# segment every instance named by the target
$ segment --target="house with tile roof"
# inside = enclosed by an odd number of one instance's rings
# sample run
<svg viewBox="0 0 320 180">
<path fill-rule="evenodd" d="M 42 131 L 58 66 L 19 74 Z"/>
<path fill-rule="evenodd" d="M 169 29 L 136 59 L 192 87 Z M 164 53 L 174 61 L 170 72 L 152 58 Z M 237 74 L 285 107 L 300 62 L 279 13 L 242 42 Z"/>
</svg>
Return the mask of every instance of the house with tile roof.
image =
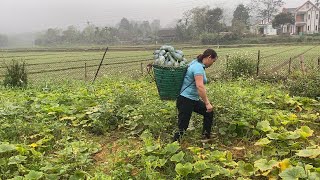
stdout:
<svg viewBox="0 0 320 180">
<path fill-rule="evenodd" d="M 283 8 L 283 12 L 285 12 L 289 13 L 293 15 L 295 19 L 295 24 L 288 24 L 283 26 L 283 33 L 285 33 L 295 35 L 310 34 L 319 33 L 319 25 L 320 23 L 319 18 L 320 10 L 317 3 L 317 5 L 316 5 L 312 3 L 312 2 L 308 0 L 302 5 L 296 8 Z"/>
</svg>

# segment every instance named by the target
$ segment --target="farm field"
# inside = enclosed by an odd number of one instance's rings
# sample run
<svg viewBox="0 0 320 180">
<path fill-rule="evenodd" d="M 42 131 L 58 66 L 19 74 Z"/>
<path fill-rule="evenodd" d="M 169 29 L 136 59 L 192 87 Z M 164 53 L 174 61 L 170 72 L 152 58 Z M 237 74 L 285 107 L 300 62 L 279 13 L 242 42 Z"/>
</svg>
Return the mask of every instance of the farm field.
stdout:
<svg viewBox="0 0 320 180">
<path fill-rule="evenodd" d="M 320 114 L 320 102 L 306 97 L 291 97 L 281 86 L 250 80 L 224 81 L 214 81 L 207 85 L 209 98 L 215 107 L 215 121 L 212 143 L 200 143 L 202 123 L 201 118 L 194 114 L 191 125 L 181 143 L 172 142 L 172 137 L 177 125 L 175 101 L 161 101 L 158 96 L 156 86 L 152 80 L 147 77 L 134 80 L 127 77 L 103 77 L 93 85 L 80 81 L 69 81 L 65 83 L 52 83 L 30 87 L 24 90 L 16 89 L 0 88 L 0 179 L 165 179 L 305 179 L 316 180 L 320 178 Z"/>
<path fill-rule="evenodd" d="M 99 65 L 104 51 L 78 51 L 64 51 L 62 50 L 57 52 L 53 51 L 44 52 L 28 51 L 21 52 L 9 51 L 0 51 L 0 77 L 3 77 L 5 70 L 5 63 L 9 64 L 12 60 L 25 61 L 27 65 L 27 70 L 29 73 L 30 81 L 39 81 L 51 79 L 57 80 L 74 79 L 81 79 L 92 80 Z M 320 55 L 320 46 L 311 45 L 307 46 L 279 46 L 275 45 L 270 47 L 253 47 L 231 48 L 222 48 L 216 49 L 218 53 L 219 59 L 212 68 L 208 69 L 208 73 L 214 76 L 218 76 L 225 70 L 228 57 L 240 54 L 250 57 L 253 61 L 257 61 L 258 57 L 258 52 L 260 49 L 260 70 L 259 74 L 266 74 L 279 73 L 285 75 L 288 73 L 288 61 L 292 57 L 292 67 L 298 69 L 300 65 L 300 59 L 299 55 L 303 54 L 304 61 L 308 68 L 312 68 L 317 66 Z M 141 74 L 146 74 L 146 65 L 153 62 L 152 57 L 153 50 L 139 50 L 135 48 L 126 48 L 123 50 L 119 48 L 114 50 L 110 50 L 105 57 L 104 62 L 99 75 L 112 75 L 141 76 Z M 190 61 L 203 51 L 206 47 L 186 47 L 176 48 L 183 50 L 186 58 Z"/>
</svg>

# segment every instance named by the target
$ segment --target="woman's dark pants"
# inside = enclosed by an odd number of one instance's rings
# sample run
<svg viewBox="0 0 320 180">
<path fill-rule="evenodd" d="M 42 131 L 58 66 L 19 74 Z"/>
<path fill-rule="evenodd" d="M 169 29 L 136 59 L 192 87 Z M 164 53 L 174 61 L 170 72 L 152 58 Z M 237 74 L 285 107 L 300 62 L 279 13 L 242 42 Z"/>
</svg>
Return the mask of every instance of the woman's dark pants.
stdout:
<svg viewBox="0 0 320 180">
<path fill-rule="evenodd" d="M 206 112 L 207 110 L 204 102 L 199 100 L 199 101 L 192 100 L 188 98 L 182 96 L 178 96 L 176 104 L 178 109 L 178 125 L 179 131 L 175 133 L 173 140 L 175 141 L 179 140 L 184 133 L 187 129 L 190 121 L 191 116 L 193 111 L 199 114 L 203 115 L 203 128 L 202 133 L 206 138 L 210 138 L 211 129 L 213 122 L 213 112 Z"/>
</svg>

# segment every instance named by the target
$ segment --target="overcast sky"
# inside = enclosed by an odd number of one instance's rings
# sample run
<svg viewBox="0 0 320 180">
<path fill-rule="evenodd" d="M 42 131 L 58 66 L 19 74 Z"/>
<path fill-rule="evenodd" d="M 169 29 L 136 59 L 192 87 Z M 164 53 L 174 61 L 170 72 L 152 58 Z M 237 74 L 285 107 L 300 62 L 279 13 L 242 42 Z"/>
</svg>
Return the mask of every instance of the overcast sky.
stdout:
<svg viewBox="0 0 320 180">
<path fill-rule="evenodd" d="M 194 7 L 208 5 L 211 7 L 222 7 L 227 9 L 232 12 L 237 4 L 249 2 L 251 0 L 0 0 L 0 33 L 18 33 L 44 30 L 50 28 L 65 28 L 70 25 L 74 25 L 79 28 L 85 26 L 87 21 L 99 26 L 106 25 L 111 25 L 113 26 L 120 21 L 123 16 L 131 20 L 149 20 L 150 22 L 155 19 L 160 19 L 161 26 L 165 27 L 174 22 L 174 20 L 182 17 L 183 12 Z M 295 7 L 303 4 L 306 0 L 285 0 L 286 3 L 284 7 Z"/>
</svg>

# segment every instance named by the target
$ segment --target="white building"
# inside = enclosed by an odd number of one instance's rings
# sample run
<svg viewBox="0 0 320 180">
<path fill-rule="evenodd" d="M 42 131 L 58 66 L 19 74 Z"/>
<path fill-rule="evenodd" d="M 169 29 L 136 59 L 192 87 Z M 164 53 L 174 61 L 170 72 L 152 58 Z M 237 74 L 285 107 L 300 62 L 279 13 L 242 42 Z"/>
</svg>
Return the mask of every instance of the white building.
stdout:
<svg viewBox="0 0 320 180">
<path fill-rule="evenodd" d="M 319 19 L 320 9 L 310 1 L 307 1 L 301 6 L 297 8 L 285 8 L 284 7 L 283 12 L 287 12 L 292 14 L 295 18 L 295 24 L 293 25 L 288 24 L 288 25 L 283 26 L 283 33 L 294 34 L 302 35 L 303 34 L 310 34 L 319 33 Z"/>
<path fill-rule="evenodd" d="M 267 18 L 265 19 L 264 19 L 258 23 L 254 26 L 251 27 L 251 32 L 256 34 L 267 35 L 277 35 L 277 30 L 272 27 L 272 20 Z"/>
</svg>

